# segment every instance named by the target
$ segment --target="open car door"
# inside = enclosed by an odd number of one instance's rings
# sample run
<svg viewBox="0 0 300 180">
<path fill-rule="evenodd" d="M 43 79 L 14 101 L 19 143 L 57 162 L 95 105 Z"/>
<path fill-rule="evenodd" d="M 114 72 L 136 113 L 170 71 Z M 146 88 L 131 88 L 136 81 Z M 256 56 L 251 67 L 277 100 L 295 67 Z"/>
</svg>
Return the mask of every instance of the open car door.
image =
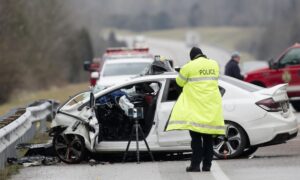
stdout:
<svg viewBox="0 0 300 180">
<path fill-rule="evenodd" d="M 165 130 L 169 120 L 173 107 L 175 104 L 182 90 L 176 83 L 175 79 L 168 79 L 165 86 L 163 98 L 160 105 L 160 108 L 158 108 L 158 141 L 160 146 L 189 146 L 190 142 L 190 137 L 189 132 L 184 130 L 176 131 L 167 131 Z"/>
</svg>

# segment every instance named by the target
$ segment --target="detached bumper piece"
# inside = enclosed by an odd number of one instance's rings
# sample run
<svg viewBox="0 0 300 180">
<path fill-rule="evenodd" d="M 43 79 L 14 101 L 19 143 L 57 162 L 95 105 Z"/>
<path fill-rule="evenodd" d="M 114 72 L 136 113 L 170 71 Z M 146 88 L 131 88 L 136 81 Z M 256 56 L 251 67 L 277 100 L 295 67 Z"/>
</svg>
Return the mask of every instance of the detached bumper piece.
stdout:
<svg viewBox="0 0 300 180">
<path fill-rule="evenodd" d="M 44 156 L 54 157 L 55 155 L 55 151 L 54 153 L 52 143 L 38 144 L 34 144 L 25 143 L 21 144 L 18 144 L 16 147 L 16 149 L 26 149 L 27 151 L 25 155 L 23 156 L 37 156 L 35 155 Z"/>
<path fill-rule="evenodd" d="M 16 149 L 27 149 L 27 151 L 24 157 L 18 158 L 13 157 L 7 158 L 7 163 L 10 164 L 17 164 L 22 165 L 25 167 L 33 166 L 48 165 L 53 165 L 59 163 L 59 159 L 55 156 L 52 145 L 52 143 L 40 144 L 32 144 L 25 143 L 21 144 L 17 144 Z"/>
<path fill-rule="evenodd" d="M 29 157 L 24 157 L 17 159 L 19 158 L 7 158 L 7 163 L 10 164 L 14 164 L 23 165 L 25 167 L 33 166 L 50 165 L 54 165 L 58 163 L 60 163 L 59 162 L 58 158 L 54 157 L 38 156 L 27 156 Z"/>
</svg>

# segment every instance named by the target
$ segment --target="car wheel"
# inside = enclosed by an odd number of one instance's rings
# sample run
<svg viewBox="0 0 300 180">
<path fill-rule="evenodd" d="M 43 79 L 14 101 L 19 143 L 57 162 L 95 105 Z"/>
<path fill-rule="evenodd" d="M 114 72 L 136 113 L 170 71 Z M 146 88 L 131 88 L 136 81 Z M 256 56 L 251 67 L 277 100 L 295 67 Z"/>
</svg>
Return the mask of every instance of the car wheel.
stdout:
<svg viewBox="0 0 300 180">
<path fill-rule="evenodd" d="M 250 147 L 246 149 L 245 149 L 243 153 L 242 152 L 241 156 L 246 157 L 250 156 L 251 155 L 257 151 L 258 147 Z"/>
<path fill-rule="evenodd" d="M 236 158 L 240 156 L 244 151 L 246 147 L 247 141 L 247 137 L 245 132 L 240 126 L 235 123 L 231 122 L 226 122 L 226 131 L 225 136 L 217 136 L 214 140 L 214 154 L 217 158 L 222 159 L 227 159 Z"/>
<path fill-rule="evenodd" d="M 81 137 L 81 136 L 73 134 L 66 134 L 68 135 L 63 134 L 59 134 L 53 138 L 53 144 L 54 150 L 60 160 L 64 162 L 69 164 L 73 164 L 80 163 L 83 159 L 85 155 L 85 145 L 83 140 Z"/>
<path fill-rule="evenodd" d="M 298 112 L 300 111 L 300 101 L 291 101 L 291 103 L 294 109 Z"/>
</svg>

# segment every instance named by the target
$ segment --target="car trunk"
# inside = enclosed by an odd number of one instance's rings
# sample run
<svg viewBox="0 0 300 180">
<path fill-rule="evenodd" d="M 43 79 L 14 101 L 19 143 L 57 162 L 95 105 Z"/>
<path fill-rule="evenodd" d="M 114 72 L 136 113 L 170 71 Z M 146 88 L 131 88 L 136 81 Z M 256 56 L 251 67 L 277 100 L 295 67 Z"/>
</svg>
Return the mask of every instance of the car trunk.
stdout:
<svg viewBox="0 0 300 180">
<path fill-rule="evenodd" d="M 285 117 L 287 117 L 290 111 L 289 110 L 289 104 L 287 92 L 287 84 L 281 84 L 273 87 L 269 88 L 262 89 L 256 92 L 255 93 L 259 95 L 263 95 L 265 97 L 261 100 L 255 103 L 257 104 L 257 105 L 269 112 L 275 112 L 280 113 Z"/>
</svg>

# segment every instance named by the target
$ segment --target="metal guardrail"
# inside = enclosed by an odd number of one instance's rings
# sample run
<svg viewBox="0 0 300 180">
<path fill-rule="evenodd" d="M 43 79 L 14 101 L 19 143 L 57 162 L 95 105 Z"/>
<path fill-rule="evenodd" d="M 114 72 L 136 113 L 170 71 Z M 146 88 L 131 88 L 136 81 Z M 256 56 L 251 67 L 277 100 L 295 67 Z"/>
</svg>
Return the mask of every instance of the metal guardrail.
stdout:
<svg viewBox="0 0 300 180">
<path fill-rule="evenodd" d="M 53 119 L 56 110 L 59 104 L 55 101 L 51 100 L 44 100 L 42 101 L 38 101 L 31 104 L 26 108 L 22 108 L 14 109 L 2 117 L 0 119 L 0 169 L 4 168 L 8 157 L 16 157 L 17 153 L 16 148 L 15 148 L 17 144 L 27 142 L 31 140 L 37 132 L 46 132 L 46 120 L 49 118 Z"/>
</svg>

